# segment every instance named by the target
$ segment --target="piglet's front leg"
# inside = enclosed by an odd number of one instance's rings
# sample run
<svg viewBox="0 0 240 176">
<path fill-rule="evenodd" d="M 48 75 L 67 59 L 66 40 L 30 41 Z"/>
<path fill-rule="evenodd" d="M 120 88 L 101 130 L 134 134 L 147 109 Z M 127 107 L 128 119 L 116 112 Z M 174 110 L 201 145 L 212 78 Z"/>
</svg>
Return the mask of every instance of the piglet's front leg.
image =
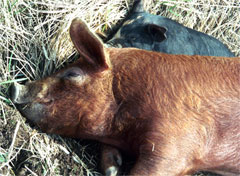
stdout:
<svg viewBox="0 0 240 176">
<path fill-rule="evenodd" d="M 116 148 L 109 145 L 104 144 L 102 145 L 101 154 L 101 169 L 104 174 L 104 175 L 109 176 L 116 176 L 120 174 L 120 167 L 122 164 L 122 157 L 120 151 Z"/>
<path fill-rule="evenodd" d="M 176 144 L 173 144 L 175 143 L 163 146 L 148 144 L 143 147 L 141 147 L 139 156 L 134 166 L 130 172 L 129 175 L 134 175 L 163 176 L 181 176 L 190 175 L 198 171 L 197 168 L 197 162 L 198 160 L 194 154 L 193 156 L 193 150 L 189 148 L 186 148 L 183 146 Z"/>
<path fill-rule="evenodd" d="M 180 160 L 175 161 L 173 160 L 164 161 L 160 162 L 156 162 L 157 158 L 155 161 L 154 157 L 150 156 L 149 155 L 149 159 L 143 159 L 140 157 L 138 161 L 136 163 L 134 167 L 130 172 L 129 175 L 134 175 L 138 176 L 139 175 L 158 176 L 181 176 L 190 175 L 193 173 L 191 168 L 190 168 L 184 164 L 181 163 L 182 162 L 184 163 L 184 160 L 180 161 Z"/>
</svg>

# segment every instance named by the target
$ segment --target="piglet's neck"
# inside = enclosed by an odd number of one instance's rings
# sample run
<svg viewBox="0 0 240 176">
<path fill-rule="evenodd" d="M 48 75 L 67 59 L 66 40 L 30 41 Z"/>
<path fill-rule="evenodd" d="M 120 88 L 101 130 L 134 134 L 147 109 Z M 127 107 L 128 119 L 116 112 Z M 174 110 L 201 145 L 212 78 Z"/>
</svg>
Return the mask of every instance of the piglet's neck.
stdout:
<svg viewBox="0 0 240 176">
<path fill-rule="evenodd" d="M 116 140 L 117 139 L 122 139 L 119 141 L 123 142 L 120 146 L 125 146 L 122 150 L 126 149 L 132 151 L 137 151 L 140 144 L 142 143 L 143 135 L 138 132 L 148 128 L 147 127 L 148 123 L 145 123 L 145 117 L 149 117 L 151 115 L 140 113 L 140 109 L 148 108 L 148 105 L 144 103 L 144 92 L 145 88 L 140 86 L 147 84 L 147 80 L 141 79 L 144 73 L 145 65 L 141 61 L 141 56 L 137 55 L 133 56 L 131 54 L 131 48 L 122 50 L 121 49 L 109 48 L 109 55 L 111 59 L 113 79 L 112 86 L 113 95 L 117 106 L 115 110 L 112 124 L 112 128 L 113 136 L 117 136 Z M 140 52 L 137 52 L 137 54 L 141 54 L 141 50 Z M 116 145 L 119 142 L 115 141 Z"/>
</svg>

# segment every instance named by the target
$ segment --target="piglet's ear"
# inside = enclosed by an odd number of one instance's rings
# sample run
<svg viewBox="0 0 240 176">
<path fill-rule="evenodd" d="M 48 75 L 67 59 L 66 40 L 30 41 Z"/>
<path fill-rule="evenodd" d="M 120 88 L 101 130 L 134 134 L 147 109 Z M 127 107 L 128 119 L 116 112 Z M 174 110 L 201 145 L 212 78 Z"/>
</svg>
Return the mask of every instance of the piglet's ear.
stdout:
<svg viewBox="0 0 240 176">
<path fill-rule="evenodd" d="M 97 67 L 104 69 L 106 69 L 109 67 L 108 62 L 108 57 L 105 53 L 105 49 L 102 42 L 101 41 L 95 34 L 91 32 L 87 25 L 81 19 L 77 18 L 75 18 L 72 22 L 70 28 L 70 36 L 73 43 L 80 55 L 90 63 Z"/>
<path fill-rule="evenodd" d="M 167 30 L 167 28 L 157 25 L 153 24 L 148 24 L 147 26 L 147 30 L 150 35 L 152 36 L 153 40 L 157 42 L 161 42 L 165 40 L 167 38 L 166 34 Z"/>
</svg>

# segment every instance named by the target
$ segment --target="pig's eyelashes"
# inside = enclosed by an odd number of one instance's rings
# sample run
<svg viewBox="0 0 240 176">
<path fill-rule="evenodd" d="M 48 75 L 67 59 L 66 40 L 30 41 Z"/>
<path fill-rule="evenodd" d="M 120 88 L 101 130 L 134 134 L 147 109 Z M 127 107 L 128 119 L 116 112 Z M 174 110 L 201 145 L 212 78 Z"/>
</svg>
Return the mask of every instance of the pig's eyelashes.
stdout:
<svg viewBox="0 0 240 176">
<path fill-rule="evenodd" d="M 80 68 L 74 67 L 70 69 L 65 71 L 60 77 L 68 79 L 71 78 L 75 78 L 81 76 L 85 75 L 84 74 L 83 72 Z"/>
<path fill-rule="evenodd" d="M 64 76 L 64 78 L 68 78 L 80 76 L 81 75 L 75 72 L 70 71 L 72 72 L 67 72 Z"/>
<path fill-rule="evenodd" d="M 64 71 L 64 72 L 59 74 L 59 78 L 64 81 L 64 80 L 68 81 L 72 81 L 76 83 L 81 84 L 86 80 L 87 76 L 87 75 L 84 71 L 77 67 L 73 67 L 71 68 L 70 68 Z"/>
</svg>

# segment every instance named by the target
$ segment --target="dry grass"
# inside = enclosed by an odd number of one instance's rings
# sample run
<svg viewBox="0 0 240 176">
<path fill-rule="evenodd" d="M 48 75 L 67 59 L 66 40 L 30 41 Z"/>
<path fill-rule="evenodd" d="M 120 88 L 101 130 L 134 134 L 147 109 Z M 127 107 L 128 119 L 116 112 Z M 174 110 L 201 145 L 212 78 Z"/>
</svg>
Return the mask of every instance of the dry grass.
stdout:
<svg viewBox="0 0 240 176">
<path fill-rule="evenodd" d="M 60 68 L 70 57 L 75 52 L 69 38 L 68 33 L 69 26 L 73 18 L 78 17 L 83 19 L 96 31 L 106 32 L 110 30 L 115 24 L 123 19 L 128 11 L 132 4 L 132 0 L 63 0 L 59 1 L 41 0 L 0 0 L 0 107 L 0 174 L 7 175 L 96 175 L 97 173 L 93 170 L 96 165 L 95 158 L 93 158 L 84 151 L 90 148 L 81 142 L 69 139 L 64 139 L 58 136 L 44 134 L 29 126 L 13 106 L 7 95 L 8 90 L 11 82 L 25 80 L 23 79 L 31 80 L 38 79 L 51 73 L 56 69 Z M 240 53 L 240 4 L 239 0 L 159 0 L 156 2 L 148 1 L 146 8 L 152 13 L 167 16 L 187 26 L 214 36 L 226 44 L 238 57 Z"/>
</svg>

